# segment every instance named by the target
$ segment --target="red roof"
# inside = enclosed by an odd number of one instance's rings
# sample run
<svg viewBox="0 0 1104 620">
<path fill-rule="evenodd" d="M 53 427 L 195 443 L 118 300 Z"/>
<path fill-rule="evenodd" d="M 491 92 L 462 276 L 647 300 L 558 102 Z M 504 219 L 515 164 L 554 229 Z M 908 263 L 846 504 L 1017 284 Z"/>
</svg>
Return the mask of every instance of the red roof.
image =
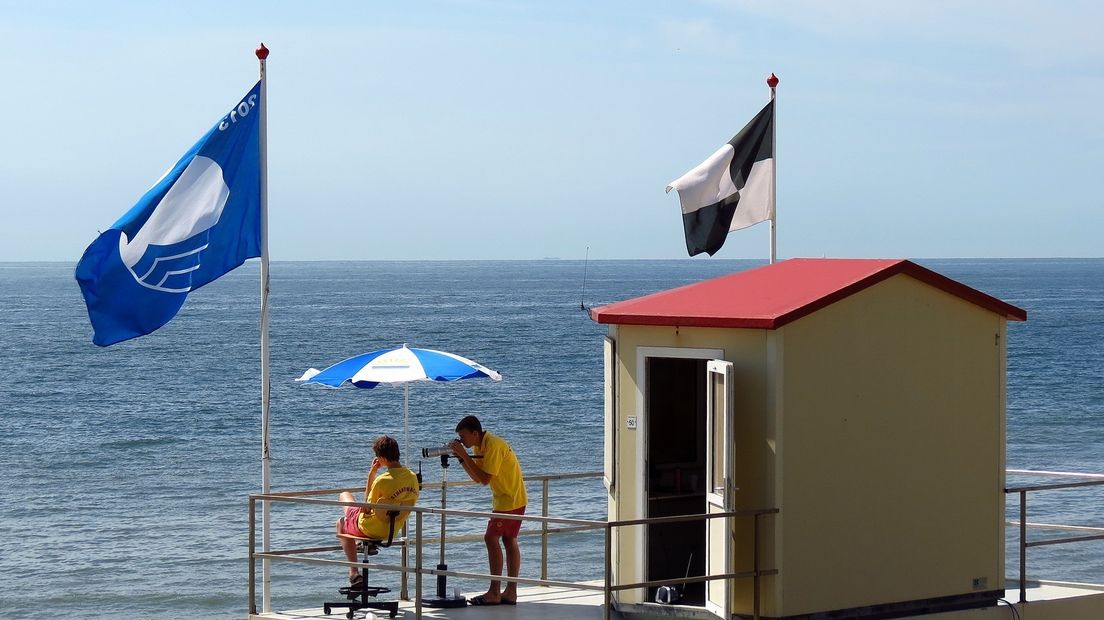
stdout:
<svg viewBox="0 0 1104 620">
<path fill-rule="evenodd" d="M 1025 311 L 907 260 L 895 259 L 791 259 L 774 264 L 595 308 L 590 311 L 591 318 L 600 324 L 612 324 L 775 329 L 897 274 L 907 275 L 1012 320 L 1026 321 Z"/>
</svg>

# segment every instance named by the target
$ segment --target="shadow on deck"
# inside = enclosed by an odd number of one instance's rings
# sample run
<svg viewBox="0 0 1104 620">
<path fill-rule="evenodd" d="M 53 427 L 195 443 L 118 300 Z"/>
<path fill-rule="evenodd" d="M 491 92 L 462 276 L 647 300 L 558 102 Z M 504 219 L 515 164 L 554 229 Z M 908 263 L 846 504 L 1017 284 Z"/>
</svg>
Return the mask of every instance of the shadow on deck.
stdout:
<svg viewBox="0 0 1104 620">
<path fill-rule="evenodd" d="M 602 598 L 600 593 L 553 587 L 530 587 L 519 589 L 518 606 L 487 606 L 452 609 L 434 609 L 423 607 L 423 618 L 442 620 L 490 620 L 523 618 L 527 620 L 560 620 L 564 618 L 583 620 L 598 620 L 603 617 Z M 344 612 L 324 615 L 322 608 L 249 615 L 250 620 L 342 619 L 346 617 Z M 415 614 L 413 602 L 401 601 L 398 618 L 413 618 Z M 387 613 L 376 611 L 374 618 L 387 618 Z M 479 593 L 467 594 L 469 599 Z M 620 618 L 615 612 L 611 617 Z M 602 582 L 591 582 L 600 586 Z"/>
</svg>

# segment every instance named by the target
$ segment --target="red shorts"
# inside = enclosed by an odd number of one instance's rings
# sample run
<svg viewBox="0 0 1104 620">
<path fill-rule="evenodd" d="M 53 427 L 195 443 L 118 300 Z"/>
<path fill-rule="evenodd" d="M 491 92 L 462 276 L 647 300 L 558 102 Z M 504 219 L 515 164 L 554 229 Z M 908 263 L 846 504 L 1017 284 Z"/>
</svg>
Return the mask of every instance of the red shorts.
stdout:
<svg viewBox="0 0 1104 620">
<path fill-rule="evenodd" d="M 368 509 L 357 506 L 345 506 L 345 515 L 341 531 L 344 534 L 360 537 L 365 537 L 359 527 L 359 515 Z"/>
<path fill-rule="evenodd" d="M 486 534 L 501 536 L 511 538 L 516 538 L 519 534 L 522 522 L 522 520 L 493 518 L 489 520 L 486 530 Z M 519 515 L 524 515 L 526 507 L 523 506 L 517 509 L 506 511 L 492 511 L 496 513 Z"/>
</svg>

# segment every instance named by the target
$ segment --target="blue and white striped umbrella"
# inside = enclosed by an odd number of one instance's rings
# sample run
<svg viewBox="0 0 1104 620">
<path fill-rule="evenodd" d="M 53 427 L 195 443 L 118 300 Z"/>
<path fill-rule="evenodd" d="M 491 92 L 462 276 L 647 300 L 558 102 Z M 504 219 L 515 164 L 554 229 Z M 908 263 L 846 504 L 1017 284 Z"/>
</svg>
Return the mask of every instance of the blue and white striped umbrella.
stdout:
<svg viewBox="0 0 1104 620">
<path fill-rule="evenodd" d="M 464 379 L 485 378 L 500 382 L 501 374 L 469 359 L 450 353 L 431 349 L 411 348 L 404 344 L 401 348 L 380 350 L 356 356 L 339 362 L 320 371 L 314 368 L 308 369 L 297 381 L 337 388 L 347 383 L 359 388 L 370 389 L 382 383 L 395 384 L 404 383 L 404 450 L 409 456 L 409 382 L 425 380 L 447 382 Z"/>
</svg>

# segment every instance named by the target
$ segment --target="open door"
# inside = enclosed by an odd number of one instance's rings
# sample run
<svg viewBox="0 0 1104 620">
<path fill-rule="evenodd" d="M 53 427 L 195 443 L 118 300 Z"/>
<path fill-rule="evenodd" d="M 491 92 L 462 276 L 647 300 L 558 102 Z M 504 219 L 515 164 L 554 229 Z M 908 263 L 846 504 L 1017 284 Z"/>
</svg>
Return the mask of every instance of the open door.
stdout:
<svg viewBox="0 0 1104 620">
<path fill-rule="evenodd" d="M 647 425 L 637 432 L 648 433 L 644 446 L 644 485 L 647 517 L 666 517 L 702 514 L 705 509 L 707 385 L 704 379 L 706 366 L 710 357 L 646 357 L 645 368 Z M 684 522 L 647 524 L 644 529 L 645 555 L 643 582 L 705 575 L 706 524 L 704 519 Z M 705 583 L 698 582 L 679 588 L 681 605 L 705 607 Z M 644 601 L 656 600 L 656 587 L 647 588 Z"/>
<path fill-rule="evenodd" d="M 708 515 L 734 510 L 734 440 L 732 374 L 733 364 L 722 360 L 709 360 L 706 369 L 707 388 L 706 443 L 706 508 Z M 729 518 L 709 519 L 706 526 L 706 576 L 733 573 L 733 520 Z M 732 579 L 707 581 L 706 588 L 706 609 L 725 620 L 730 619 L 733 588 Z"/>
</svg>

